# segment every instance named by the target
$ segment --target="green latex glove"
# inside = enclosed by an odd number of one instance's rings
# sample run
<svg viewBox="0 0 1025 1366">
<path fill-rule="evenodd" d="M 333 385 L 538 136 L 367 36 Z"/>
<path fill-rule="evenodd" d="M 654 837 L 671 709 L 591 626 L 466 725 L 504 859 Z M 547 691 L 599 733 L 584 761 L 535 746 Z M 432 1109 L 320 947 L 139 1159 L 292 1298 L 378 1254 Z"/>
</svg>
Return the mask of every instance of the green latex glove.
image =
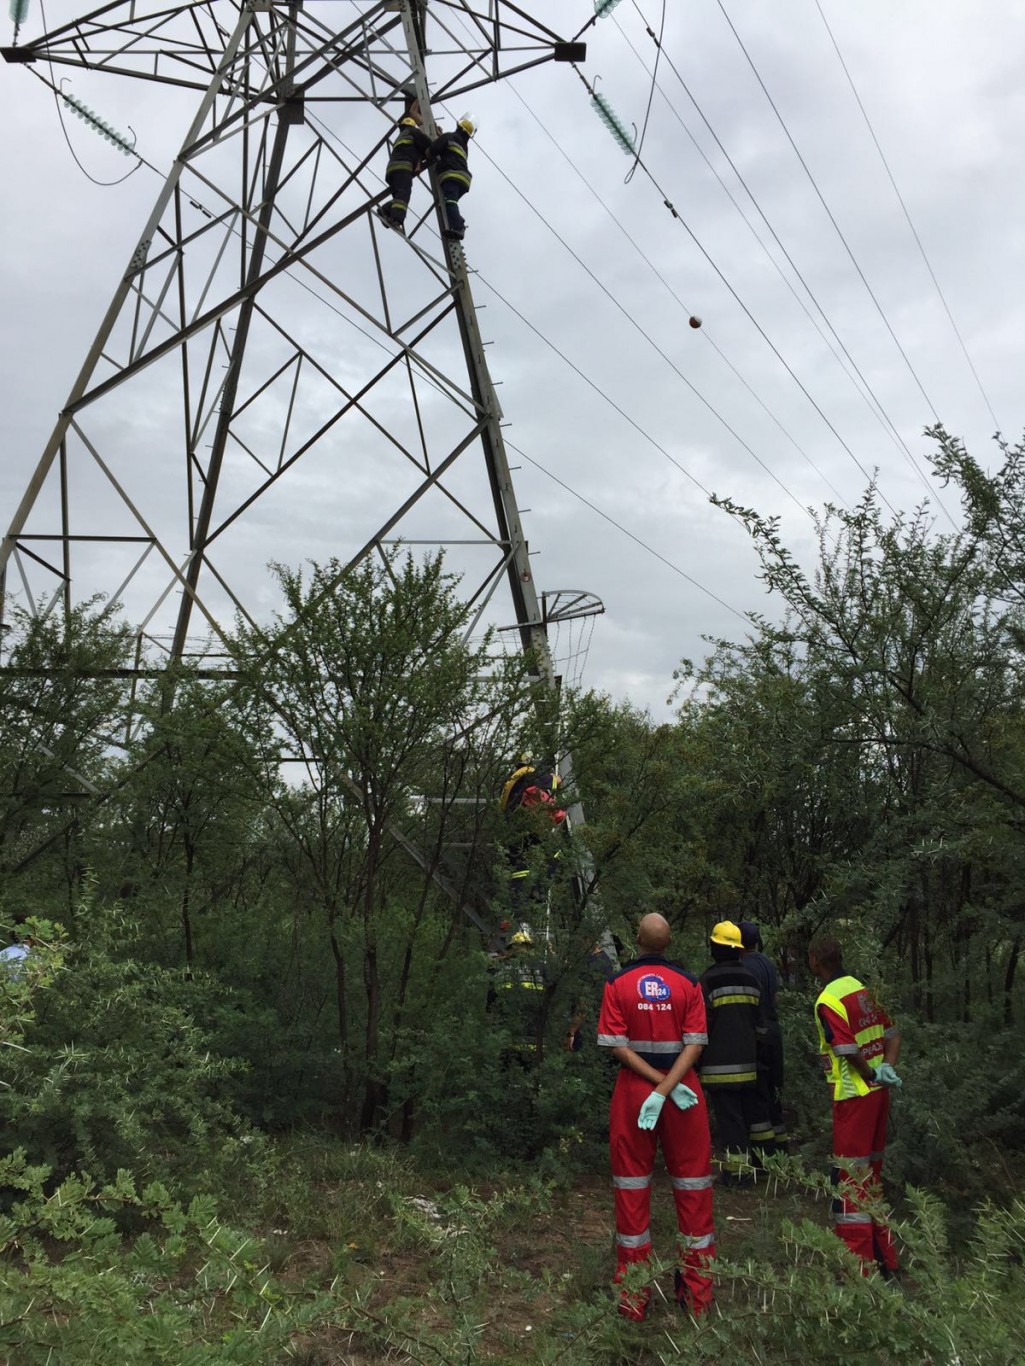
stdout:
<svg viewBox="0 0 1025 1366">
<path fill-rule="evenodd" d="M 656 1091 L 652 1091 L 641 1106 L 637 1122 L 639 1128 L 643 1130 L 654 1130 L 666 1098 Z"/>
<path fill-rule="evenodd" d="M 693 1090 L 684 1084 L 678 1083 L 670 1093 L 670 1097 L 681 1111 L 685 1111 L 697 1104 L 697 1097 Z"/>
<path fill-rule="evenodd" d="M 880 1085 L 888 1087 L 902 1087 L 902 1081 L 892 1065 L 884 1062 L 878 1068 L 876 1074 L 876 1082 Z"/>
</svg>

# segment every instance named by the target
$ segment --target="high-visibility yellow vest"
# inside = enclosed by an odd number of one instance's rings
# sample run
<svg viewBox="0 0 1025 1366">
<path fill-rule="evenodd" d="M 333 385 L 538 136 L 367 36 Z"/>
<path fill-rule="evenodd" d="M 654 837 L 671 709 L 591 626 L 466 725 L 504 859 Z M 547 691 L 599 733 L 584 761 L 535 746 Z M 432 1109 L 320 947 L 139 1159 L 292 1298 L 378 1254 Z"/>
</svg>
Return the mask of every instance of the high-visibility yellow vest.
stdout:
<svg viewBox="0 0 1025 1366">
<path fill-rule="evenodd" d="M 855 1042 L 875 1070 L 883 1060 L 882 1048 L 872 1048 L 877 1041 L 881 1044 L 885 1031 L 876 1009 L 866 1009 L 862 1017 L 865 1022 L 861 1029 L 854 1030 L 844 999 L 856 993 L 865 993 L 866 1006 L 872 1001 L 864 985 L 853 976 L 845 976 L 829 982 L 817 998 L 815 1005 L 815 1019 L 827 1080 L 833 1086 L 833 1100 L 850 1099 L 868 1094 L 873 1089 L 851 1065 L 844 1055 L 844 1049 L 852 1046 L 841 1045 L 839 1051 L 827 1042 L 819 1011 L 820 1005 L 826 1005 L 851 1027 Z"/>
</svg>

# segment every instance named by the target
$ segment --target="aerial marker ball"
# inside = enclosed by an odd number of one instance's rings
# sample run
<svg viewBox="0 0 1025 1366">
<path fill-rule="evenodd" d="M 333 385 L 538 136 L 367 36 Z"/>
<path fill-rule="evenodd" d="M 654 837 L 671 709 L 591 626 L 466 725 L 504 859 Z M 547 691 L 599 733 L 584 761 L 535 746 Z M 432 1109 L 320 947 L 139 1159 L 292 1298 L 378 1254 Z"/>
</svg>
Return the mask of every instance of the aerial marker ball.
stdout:
<svg viewBox="0 0 1025 1366">
<path fill-rule="evenodd" d="M 700 317 L 692 314 L 689 319 L 689 326 L 696 329 L 701 327 L 702 321 Z"/>
</svg>

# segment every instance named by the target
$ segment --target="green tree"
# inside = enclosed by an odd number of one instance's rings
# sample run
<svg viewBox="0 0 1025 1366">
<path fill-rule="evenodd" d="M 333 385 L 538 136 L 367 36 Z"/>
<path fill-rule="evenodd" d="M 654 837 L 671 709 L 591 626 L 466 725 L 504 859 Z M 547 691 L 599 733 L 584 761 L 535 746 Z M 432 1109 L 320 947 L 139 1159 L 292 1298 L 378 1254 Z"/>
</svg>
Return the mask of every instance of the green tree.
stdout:
<svg viewBox="0 0 1025 1366">
<path fill-rule="evenodd" d="M 337 1020 L 344 1061 L 362 1077 L 361 1130 L 379 1126 L 388 1111 L 386 1032 L 394 1027 L 384 1008 L 402 1010 L 408 989 L 415 938 L 439 877 L 452 886 L 452 872 L 445 867 L 447 834 L 463 804 L 492 806 L 498 753 L 504 756 L 531 694 L 525 666 L 520 660 L 496 660 L 492 634 L 468 641 L 474 609 L 458 597 L 456 580 L 445 572 L 440 556 L 419 561 L 398 553 L 345 570 L 336 562 L 312 567 L 308 576 L 278 566 L 277 573 L 286 605 L 271 633 L 240 632 L 239 660 L 254 692 L 269 702 L 305 778 L 276 801 L 275 812 L 290 840 L 291 856 L 322 907 L 336 969 Z M 492 844 L 484 821 L 475 822 L 470 853 Z M 357 1047 L 351 996 L 355 979 L 362 995 Z M 399 946 L 389 932 L 400 923 L 405 942 Z"/>
<path fill-rule="evenodd" d="M 32 901 L 48 888 L 62 889 L 65 907 L 71 904 L 82 866 L 77 836 L 104 787 L 112 750 L 123 732 L 129 685 L 117 672 L 127 663 L 132 645 L 128 629 L 112 609 L 94 600 L 65 613 L 9 607 L 4 665 L 0 673 L 0 869 L 4 871 L 8 903 Z"/>
</svg>

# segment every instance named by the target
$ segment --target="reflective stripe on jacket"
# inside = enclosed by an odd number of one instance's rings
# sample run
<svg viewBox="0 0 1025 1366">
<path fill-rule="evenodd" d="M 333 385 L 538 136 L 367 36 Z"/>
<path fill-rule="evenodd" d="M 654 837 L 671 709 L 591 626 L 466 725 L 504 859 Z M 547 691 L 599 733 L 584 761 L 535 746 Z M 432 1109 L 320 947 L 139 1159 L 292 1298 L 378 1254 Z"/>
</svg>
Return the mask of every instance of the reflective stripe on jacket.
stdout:
<svg viewBox="0 0 1025 1366">
<path fill-rule="evenodd" d="M 431 155 L 436 165 L 440 182 L 452 181 L 461 184 L 468 190 L 473 177 L 468 167 L 468 155 L 467 151 L 469 139 L 465 131 L 457 128 L 454 132 L 440 135 L 431 146 Z"/>
</svg>

